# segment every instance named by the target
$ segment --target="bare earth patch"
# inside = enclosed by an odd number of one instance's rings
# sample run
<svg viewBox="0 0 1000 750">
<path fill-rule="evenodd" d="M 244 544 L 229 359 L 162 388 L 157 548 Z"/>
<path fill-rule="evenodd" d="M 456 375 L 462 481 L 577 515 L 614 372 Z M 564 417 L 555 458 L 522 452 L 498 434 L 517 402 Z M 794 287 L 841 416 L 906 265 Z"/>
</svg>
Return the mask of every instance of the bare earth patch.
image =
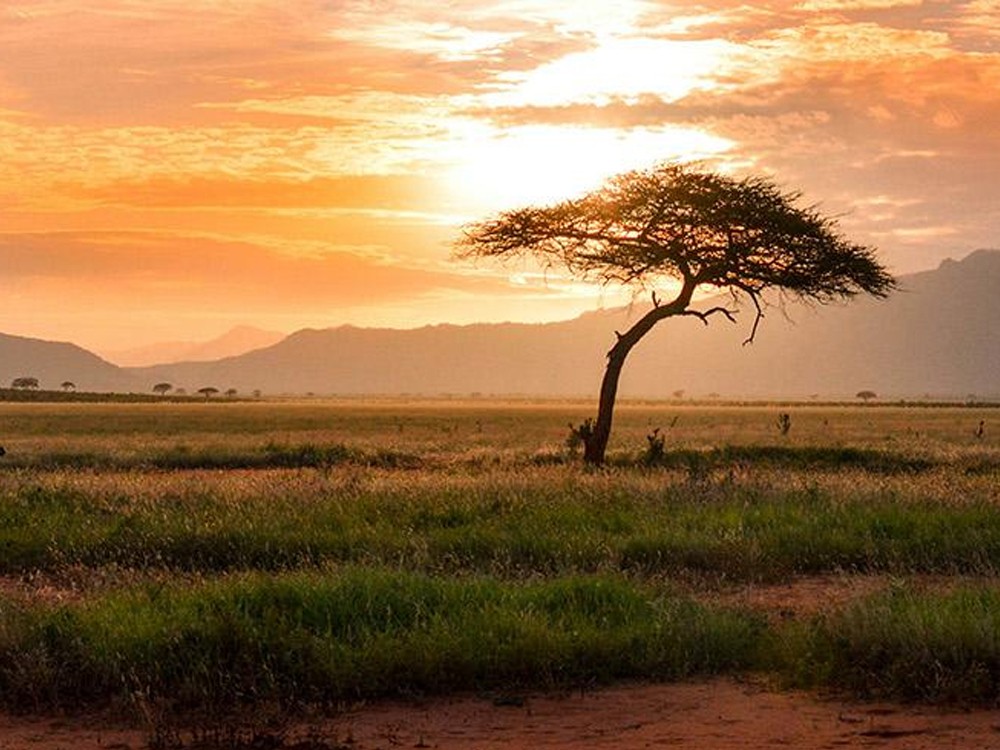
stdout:
<svg viewBox="0 0 1000 750">
<path fill-rule="evenodd" d="M 1000 715 L 990 711 L 966 712 L 921 708 L 825 701 L 803 693 L 777 693 L 730 679 L 690 684 L 624 686 L 564 697 L 545 696 L 526 699 L 522 705 L 500 705 L 472 698 L 431 702 L 422 707 L 384 705 L 355 711 L 338 721 L 346 727 L 336 739 L 360 750 L 395 747 L 434 747 L 461 750 L 500 748 L 717 748 L 780 747 L 813 748 L 865 747 L 884 745 L 907 749 L 1000 747 Z"/>
<path fill-rule="evenodd" d="M 478 697 L 435 699 L 418 704 L 391 702 L 356 707 L 336 717 L 289 735 L 284 746 L 362 750 L 401 748 L 441 748 L 451 750 L 613 748 L 627 750 L 650 748 L 714 749 L 777 747 L 810 749 L 887 747 L 896 750 L 928 750 L 944 748 L 1000 748 L 1000 712 L 984 710 L 970 711 L 827 700 L 799 692 L 774 692 L 751 683 L 723 679 L 706 682 L 665 685 L 629 685 L 570 695 L 542 695 L 495 701 Z M 147 747 L 142 731 L 103 728 L 93 721 L 0 716 L 0 748 L 43 750 L 136 750 Z"/>
</svg>

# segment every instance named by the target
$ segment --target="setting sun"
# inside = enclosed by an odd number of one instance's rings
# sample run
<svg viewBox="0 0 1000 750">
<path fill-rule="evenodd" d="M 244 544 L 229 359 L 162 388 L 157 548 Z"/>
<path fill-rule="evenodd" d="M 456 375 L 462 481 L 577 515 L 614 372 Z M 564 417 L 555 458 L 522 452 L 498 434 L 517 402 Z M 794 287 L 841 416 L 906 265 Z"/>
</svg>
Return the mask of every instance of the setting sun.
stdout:
<svg viewBox="0 0 1000 750">
<path fill-rule="evenodd" d="M 644 167 L 655 161 L 700 159 L 724 152 L 731 146 L 730 142 L 703 132 L 678 128 L 636 129 L 626 132 L 608 128 L 577 126 L 524 126 L 503 130 L 470 123 L 470 129 L 454 145 L 455 165 L 448 174 L 449 186 L 458 193 L 467 193 L 468 205 L 478 211 L 502 209 L 529 203 L 549 203 L 573 197 L 597 187 L 607 178 L 619 172 Z"/>
</svg>

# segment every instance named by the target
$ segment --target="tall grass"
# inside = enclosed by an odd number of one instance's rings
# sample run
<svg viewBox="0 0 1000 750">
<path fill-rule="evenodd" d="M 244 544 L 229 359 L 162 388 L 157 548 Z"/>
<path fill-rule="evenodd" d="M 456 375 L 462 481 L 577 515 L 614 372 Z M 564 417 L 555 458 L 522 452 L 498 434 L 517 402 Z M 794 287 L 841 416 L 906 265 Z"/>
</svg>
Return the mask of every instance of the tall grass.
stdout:
<svg viewBox="0 0 1000 750">
<path fill-rule="evenodd" d="M 882 594 L 854 604 L 788 636 L 781 669 L 799 685 L 813 687 L 817 685 L 834 686 L 862 696 L 979 705 L 995 705 L 1000 698 L 1000 590 L 993 587 L 960 587 L 948 593 L 923 593 L 906 586 L 897 586 Z"/>
<path fill-rule="evenodd" d="M 986 705 L 994 705 L 1000 694 L 1000 590 L 963 587 L 949 593 L 917 593 L 905 585 L 807 621 L 771 621 L 749 612 L 699 604 L 665 587 L 609 575 L 560 577 L 523 582 L 504 582 L 482 577 L 445 578 L 380 569 L 354 568 L 266 576 L 256 573 L 199 581 L 146 584 L 59 606 L 0 601 L 0 701 L 6 706 L 39 710 L 114 705 L 164 715 L 228 711 L 267 703 L 292 708 L 368 697 L 407 696 L 465 690 L 508 692 L 532 689 L 592 685 L 625 678 L 673 680 L 700 675 L 766 672 L 798 686 L 843 688 L 861 696 Z"/>
<path fill-rule="evenodd" d="M 130 700 L 134 694 L 181 709 L 211 705 L 230 708 L 264 700 L 326 702 L 358 697 L 450 691 L 566 686 L 629 677 L 677 678 L 744 668 L 752 663 L 763 620 L 749 615 L 703 607 L 663 591 L 609 577 L 570 577 L 516 584 L 475 577 L 451 580 L 384 570 L 350 569 L 334 573 L 294 573 L 271 577 L 258 574 L 226 578 L 194 585 L 138 588 L 55 608 L 0 609 L 0 693 L 7 704 L 52 707 Z"/>
<path fill-rule="evenodd" d="M 997 489 L 990 476 L 971 476 L 952 483 L 929 477 L 872 479 L 868 473 L 838 473 L 826 482 L 810 471 L 795 482 L 786 470 L 768 470 L 745 479 L 692 482 L 678 474 L 622 470 L 593 476 L 568 467 L 537 468 L 514 475 L 504 469 L 480 474 L 348 468 L 333 473 L 293 471 L 26 475 L 0 481 L 0 572 L 15 573 L 73 565 L 213 571 L 248 569 L 278 570 L 336 562 L 362 563 L 442 573 L 487 573 L 507 578 L 579 572 L 622 571 L 652 575 L 704 572 L 738 580 L 765 580 L 823 571 L 989 573 L 1000 568 L 1000 515 L 992 498 Z M 958 488 L 966 495 L 949 503 L 939 497 Z"/>
<path fill-rule="evenodd" d="M 902 590 L 814 620 L 777 622 L 679 597 L 675 577 L 689 589 L 708 582 L 788 580 L 803 573 L 996 574 L 1000 561 L 1000 433 L 990 414 L 984 436 L 972 432 L 982 415 L 970 409 L 792 407 L 788 434 L 775 429 L 774 408 L 622 404 L 610 468 L 588 471 L 566 454 L 565 426 L 587 416 L 591 404 L 353 403 L 0 404 L 6 453 L 0 463 L 0 590 L 28 592 L 0 597 L 0 702 L 40 708 L 101 703 L 166 705 L 167 709 L 334 701 L 353 697 L 580 684 L 631 677 L 666 679 L 755 668 L 808 685 L 828 684 L 872 695 L 989 702 L 997 697 L 996 594 L 987 588 L 940 597 Z M 16 582 L 40 577 L 67 586 L 68 603 L 55 604 Z M 649 433 L 664 438 L 654 461 L 643 459 Z"/>
</svg>

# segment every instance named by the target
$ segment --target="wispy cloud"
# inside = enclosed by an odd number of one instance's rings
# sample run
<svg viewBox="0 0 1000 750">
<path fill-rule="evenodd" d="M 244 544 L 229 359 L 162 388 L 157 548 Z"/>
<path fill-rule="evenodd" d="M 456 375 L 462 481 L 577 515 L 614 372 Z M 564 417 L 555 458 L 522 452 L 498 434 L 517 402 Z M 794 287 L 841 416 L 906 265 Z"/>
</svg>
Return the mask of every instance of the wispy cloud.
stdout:
<svg viewBox="0 0 1000 750">
<path fill-rule="evenodd" d="M 468 294 L 484 292 L 493 302 L 477 308 L 482 315 L 501 316 L 505 294 L 525 293 L 501 273 L 466 273 L 448 268 L 449 243 L 460 222 L 512 204 L 552 200 L 592 187 L 614 172 L 670 158 L 707 158 L 722 169 L 768 173 L 839 215 L 853 237 L 878 243 L 897 270 L 911 270 L 997 240 L 1000 160 L 1000 7 L 992 0 L 769 0 L 751 5 L 707 0 L 694 4 L 660 0 L 471 0 L 455 5 L 413 0 L 257 0 L 190 3 L 177 0 L 15 0 L 0 9 L 0 202 L 7 234 L 0 246 L 0 282 L 11 300 L 28 289 L 42 307 L 101 305 L 118 311 L 148 299 L 164 310 L 285 309 L 322 318 L 402 321 L 469 318 Z M 202 270 L 200 255 L 233 269 L 223 278 Z M 12 302 L 1 312 L 12 322 L 28 314 Z M 563 284 L 561 294 L 588 295 Z"/>
</svg>

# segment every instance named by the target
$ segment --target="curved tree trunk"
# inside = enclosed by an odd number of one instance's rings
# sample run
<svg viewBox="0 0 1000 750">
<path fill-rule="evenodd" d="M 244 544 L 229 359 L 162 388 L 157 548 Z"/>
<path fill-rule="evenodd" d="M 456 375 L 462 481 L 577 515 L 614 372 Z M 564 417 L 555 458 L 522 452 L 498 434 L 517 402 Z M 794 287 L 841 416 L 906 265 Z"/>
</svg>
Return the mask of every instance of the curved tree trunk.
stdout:
<svg viewBox="0 0 1000 750">
<path fill-rule="evenodd" d="M 606 451 L 610 436 L 620 376 L 627 357 L 631 350 L 656 323 L 665 318 L 685 313 L 694 291 L 694 284 L 689 282 L 685 284 L 678 296 L 669 304 L 657 305 L 639 320 L 624 334 L 617 334 L 618 340 L 607 355 L 607 363 L 601 386 L 597 417 L 592 430 L 585 440 L 584 461 L 591 465 L 600 465 L 604 463 Z"/>
<path fill-rule="evenodd" d="M 602 381 L 599 400 L 598 414 L 592 431 L 585 441 L 584 461 L 592 465 L 600 465 L 604 462 L 606 450 L 609 441 L 615 404 L 620 376 L 628 351 L 616 353 L 617 346 L 608 354 L 608 361 Z"/>
</svg>

